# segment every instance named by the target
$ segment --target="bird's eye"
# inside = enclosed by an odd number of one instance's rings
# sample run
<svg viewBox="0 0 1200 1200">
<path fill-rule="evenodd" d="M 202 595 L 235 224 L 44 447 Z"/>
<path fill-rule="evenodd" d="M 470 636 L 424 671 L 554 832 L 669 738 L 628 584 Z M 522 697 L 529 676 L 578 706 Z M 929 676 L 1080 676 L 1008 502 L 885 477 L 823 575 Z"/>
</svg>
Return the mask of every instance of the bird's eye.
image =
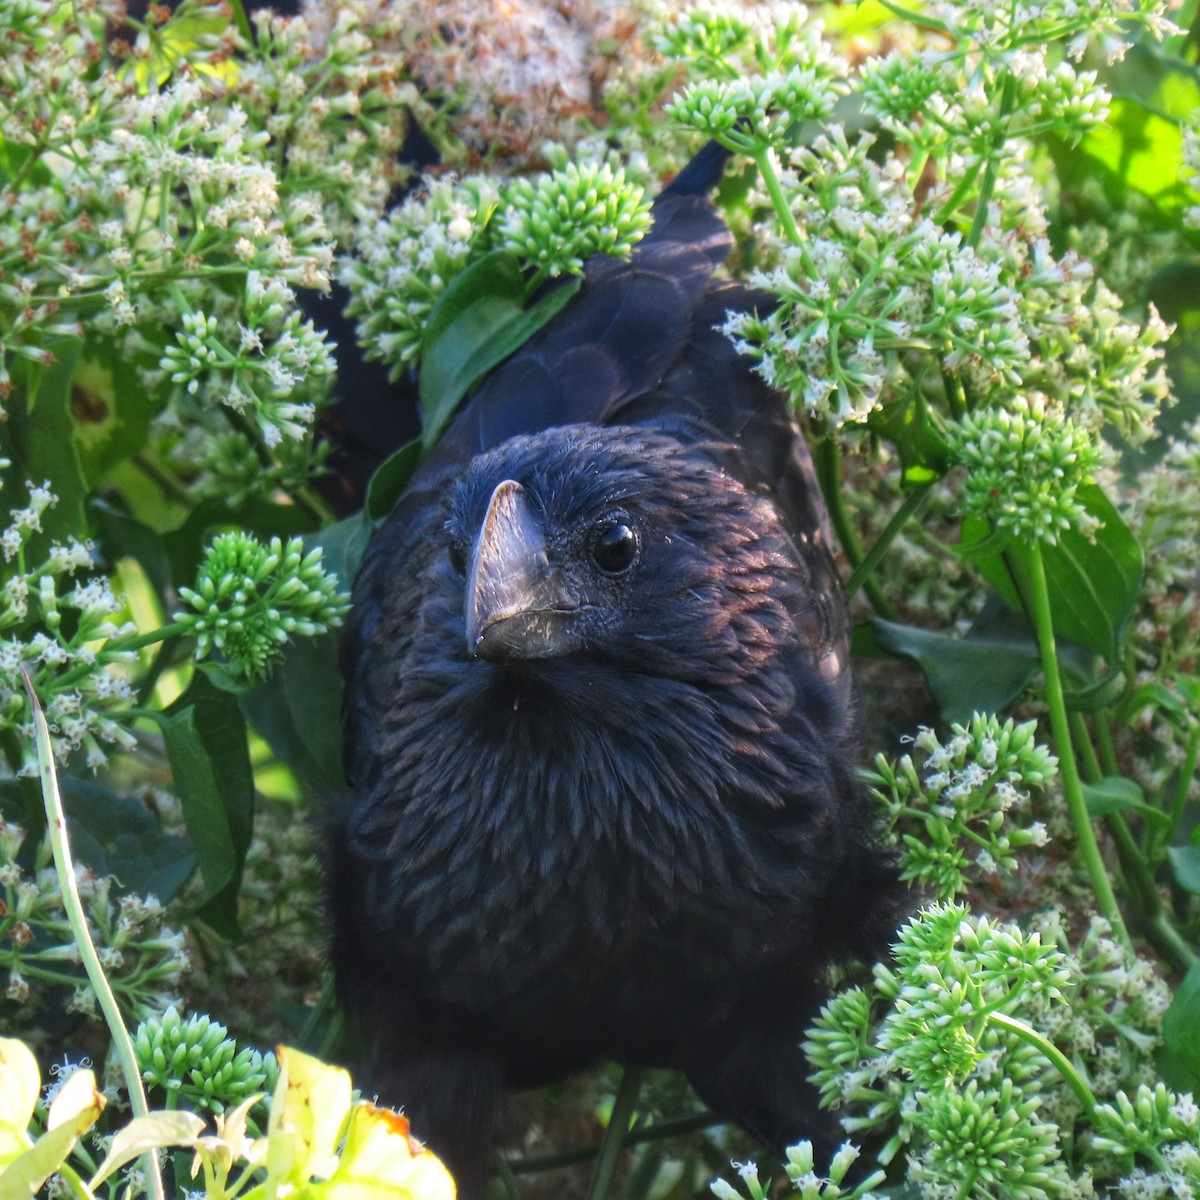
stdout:
<svg viewBox="0 0 1200 1200">
<path fill-rule="evenodd" d="M 592 552 L 595 561 L 602 570 L 610 574 L 620 574 L 631 566 L 636 556 L 638 545 L 637 537 L 633 529 L 625 523 L 616 523 L 603 528 L 593 542 Z"/>
</svg>

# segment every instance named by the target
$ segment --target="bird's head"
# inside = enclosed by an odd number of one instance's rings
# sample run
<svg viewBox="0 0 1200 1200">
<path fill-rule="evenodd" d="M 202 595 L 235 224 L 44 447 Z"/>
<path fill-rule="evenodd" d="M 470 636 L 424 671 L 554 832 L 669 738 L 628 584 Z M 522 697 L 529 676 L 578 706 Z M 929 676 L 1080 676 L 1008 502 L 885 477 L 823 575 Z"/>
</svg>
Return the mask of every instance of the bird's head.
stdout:
<svg viewBox="0 0 1200 1200">
<path fill-rule="evenodd" d="M 462 593 L 462 646 L 466 655 L 511 670 L 529 671 L 545 661 L 577 656 L 659 674 L 726 683 L 751 670 L 756 660 L 796 641 L 788 604 L 796 585 L 796 560 L 770 502 L 744 489 L 702 451 L 659 433 L 628 427 L 566 426 L 511 440 L 474 461 L 455 489 L 446 528 L 446 575 Z"/>
</svg>

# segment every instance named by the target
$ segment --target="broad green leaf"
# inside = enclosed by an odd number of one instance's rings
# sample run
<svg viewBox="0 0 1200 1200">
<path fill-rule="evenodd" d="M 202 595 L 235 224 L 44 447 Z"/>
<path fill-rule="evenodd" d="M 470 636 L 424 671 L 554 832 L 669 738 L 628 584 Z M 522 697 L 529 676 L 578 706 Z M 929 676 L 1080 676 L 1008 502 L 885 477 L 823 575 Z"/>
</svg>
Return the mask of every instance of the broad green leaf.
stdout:
<svg viewBox="0 0 1200 1200">
<path fill-rule="evenodd" d="M 388 457 L 374 473 L 368 485 L 364 510 L 371 519 L 380 520 L 388 515 L 419 465 L 422 455 L 422 441 L 414 438 Z"/>
<path fill-rule="evenodd" d="M 1056 544 L 1042 547 L 1055 634 L 1079 644 L 1113 665 L 1121 661 L 1125 631 L 1138 598 L 1142 576 L 1142 560 L 1140 546 L 1100 487 L 1090 483 L 1078 490 L 1085 509 L 1102 523 L 1093 541 L 1074 531 L 1065 532 Z M 1022 607 L 1018 590 L 999 546 L 980 549 L 990 531 L 984 521 L 969 517 L 962 526 L 962 545 L 982 573 L 1014 610 Z"/>
<path fill-rule="evenodd" d="M 460 401 L 480 378 L 522 346 L 568 302 L 582 284 L 578 278 L 562 282 L 526 309 L 524 283 L 517 257 L 507 250 L 496 250 L 471 265 L 451 282 L 432 309 L 422 341 L 419 393 L 423 417 L 422 448 L 426 453 L 437 441 Z"/>
<path fill-rule="evenodd" d="M 1178 1084 L 1180 1090 L 1200 1087 L 1200 963 L 1189 969 L 1163 1018 L 1162 1031 L 1165 1048 L 1171 1057 L 1174 1073 L 1185 1072 L 1187 1082 Z"/>
<path fill-rule="evenodd" d="M 89 511 L 105 561 L 114 563 L 126 556 L 138 562 L 159 597 L 164 597 L 171 583 L 170 560 L 160 534 L 134 517 L 117 502 L 100 496 L 90 500 Z"/>
<path fill-rule="evenodd" d="M 75 855 L 98 875 L 115 875 L 121 893 L 153 894 L 165 903 L 178 894 L 196 866 L 196 850 L 191 841 L 166 832 L 140 798 L 121 795 L 94 782 L 64 774 L 60 776 L 60 789 Z"/>
<path fill-rule="evenodd" d="M 1082 787 L 1088 813 L 1093 817 L 1101 817 L 1122 811 L 1133 810 L 1152 820 L 1162 822 L 1167 818 L 1161 811 L 1147 804 L 1141 787 L 1133 780 L 1120 776 L 1109 776 L 1092 783 L 1084 783 Z"/>
<path fill-rule="evenodd" d="M 374 523 L 366 513 L 358 513 L 304 538 L 306 550 L 319 546 L 323 553 L 322 563 L 327 570 L 337 576 L 340 590 L 351 591 L 368 544 L 374 529 Z"/>
<path fill-rule="evenodd" d="M 24 1043 L 14 1038 L 0 1037 L 0 1166 L 7 1164 L 27 1149 L 26 1130 L 33 1115 L 40 1091 L 40 1074 L 35 1057 Z"/>
<path fill-rule="evenodd" d="M 913 659 L 922 668 L 943 718 L 948 721 L 966 723 L 975 712 L 1003 712 L 1024 690 L 1040 667 L 1040 658 L 1033 642 L 1004 637 L 965 639 L 877 619 L 871 622 L 878 643 L 886 649 Z"/>
<path fill-rule="evenodd" d="M 166 712 L 156 716 L 162 730 L 176 790 L 180 798 L 185 823 L 195 845 L 204 886 L 200 914 L 224 935 L 237 935 L 237 899 L 245 856 L 251 840 L 254 805 L 254 788 L 245 723 L 235 697 L 216 688 L 201 672 L 196 672 L 186 692 Z"/>
<path fill-rule="evenodd" d="M 1189 845 L 1168 847 L 1167 852 L 1175 882 L 1183 889 L 1191 894 L 1200 896 L 1200 845 L 1190 843 Z"/>
<path fill-rule="evenodd" d="M 290 642 L 270 679 L 244 692 L 238 699 L 248 721 L 311 793 L 320 795 L 341 792 L 346 786 L 341 764 L 340 725 L 342 686 L 334 636 L 324 635 Z"/>
<path fill-rule="evenodd" d="M 115 1134 L 104 1160 L 87 1185 L 94 1189 L 117 1170 L 149 1151 L 170 1147 L 194 1145 L 205 1128 L 205 1121 L 194 1113 L 183 1111 L 156 1111 L 132 1119 Z"/>
</svg>

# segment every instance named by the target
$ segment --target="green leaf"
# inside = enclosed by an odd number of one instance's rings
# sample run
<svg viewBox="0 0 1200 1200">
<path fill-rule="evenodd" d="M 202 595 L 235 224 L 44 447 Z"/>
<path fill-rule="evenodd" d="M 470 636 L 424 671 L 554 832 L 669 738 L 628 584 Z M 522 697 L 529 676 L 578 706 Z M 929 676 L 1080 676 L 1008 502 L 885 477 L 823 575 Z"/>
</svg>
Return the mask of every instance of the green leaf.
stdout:
<svg viewBox="0 0 1200 1200">
<path fill-rule="evenodd" d="M 1122 660 L 1124 636 L 1141 588 L 1142 562 L 1140 546 L 1112 504 L 1096 484 L 1081 486 L 1078 495 L 1088 513 L 1102 522 L 1093 541 L 1074 531 L 1065 532 L 1056 544 L 1042 547 L 1055 634 L 1075 642 L 1114 665 Z M 1014 610 L 1022 609 L 1019 592 L 998 544 L 983 550 L 984 539 L 990 534 L 986 522 L 970 517 L 962 525 L 962 544 L 982 573 Z"/>
<path fill-rule="evenodd" d="M 90 502 L 89 509 L 104 559 L 114 563 L 124 556 L 138 561 L 159 598 L 164 597 L 171 583 L 170 559 L 160 534 L 136 519 L 117 502 L 97 497 Z"/>
<path fill-rule="evenodd" d="M 945 721 L 966 723 L 975 712 L 1002 713 L 1025 689 L 1040 666 L 1040 658 L 1036 648 L 1029 639 L 1000 636 L 965 639 L 878 619 L 871 622 L 878 643 L 886 649 L 913 659 L 923 671 Z"/>
<path fill-rule="evenodd" d="M 1173 846 L 1166 849 L 1175 881 L 1181 888 L 1191 894 L 1200 896 L 1200 846 L 1193 844 L 1182 846 Z"/>
<path fill-rule="evenodd" d="M 181 799 L 184 821 L 195 845 L 204 886 L 199 913 L 226 937 L 237 935 L 237 901 L 243 866 L 253 830 L 254 790 L 245 723 L 236 698 L 218 689 L 198 670 L 186 692 L 164 713 L 156 716 L 162 730 L 177 794 Z"/>
<path fill-rule="evenodd" d="M 1093 817 L 1101 817 L 1114 813 L 1130 810 L 1137 811 L 1154 820 L 1162 821 L 1166 818 L 1161 811 L 1147 804 L 1142 789 L 1135 781 L 1122 776 L 1109 776 L 1092 783 L 1084 783 L 1082 787 L 1088 813 Z"/>
<path fill-rule="evenodd" d="M 15 474 L 35 484 L 49 482 L 59 502 L 42 515 L 42 539 L 47 547 L 52 539 L 62 540 L 71 535 L 82 537 L 88 532 L 84 506 L 87 488 L 74 435 L 74 424 L 71 412 L 72 386 L 82 347 L 79 340 L 65 340 L 53 346 L 54 362 L 41 371 L 35 394 L 28 388 L 24 403 L 14 402 L 8 406 L 8 431 Z M 34 541 L 34 561 L 39 561 L 41 542 Z"/>
<path fill-rule="evenodd" d="M 904 483 L 911 487 L 942 477 L 951 466 L 946 440 L 932 423 L 928 404 L 922 392 L 914 389 L 907 397 L 878 409 L 871 414 L 867 423 L 871 430 L 893 442 L 900 454 Z"/>
<path fill-rule="evenodd" d="M 322 561 L 326 570 L 337 576 L 339 589 L 350 592 L 374 530 L 374 523 L 366 512 L 361 512 L 305 537 L 306 551 L 318 546 L 324 551 Z"/>
<path fill-rule="evenodd" d="M 1200 964 L 1195 964 L 1189 969 L 1163 1018 L 1162 1031 L 1165 1048 L 1171 1057 L 1173 1069 L 1186 1071 L 1190 1087 L 1200 1086 Z"/>
<path fill-rule="evenodd" d="M 346 786 L 341 763 L 340 722 L 342 687 L 334 636 L 328 635 L 291 641 L 270 679 L 250 689 L 239 698 L 246 719 L 312 794 L 324 795 L 343 791 Z"/>
<path fill-rule="evenodd" d="M 127 357 L 112 351 L 102 356 L 94 352 L 79 361 L 72 383 L 70 405 L 76 443 L 83 474 L 92 488 L 96 487 L 113 467 L 136 454 L 145 445 L 153 417 L 160 407 L 142 385 L 133 362 Z"/>
<path fill-rule="evenodd" d="M 1102 183 L 1107 201 L 1115 207 L 1129 209 L 1131 190 L 1152 200 L 1160 218 L 1146 214 L 1156 226 L 1177 225 L 1181 211 L 1191 203 L 1181 162 L 1182 128 L 1200 107 L 1200 73 L 1192 66 L 1147 40 L 1135 44 L 1124 58 L 1101 71 L 1100 82 L 1114 95 L 1107 120 L 1086 133 L 1076 147 L 1054 143 L 1054 156 L 1063 188 L 1076 195 L 1087 195 L 1089 180 Z"/>
<path fill-rule="evenodd" d="M 94 782 L 62 774 L 59 783 L 75 855 L 97 874 L 116 876 L 121 893 L 152 894 L 165 904 L 179 892 L 197 864 L 196 850 L 190 840 L 167 833 L 139 798 L 119 795 Z"/>
<path fill-rule="evenodd" d="M 265 540 L 277 535 L 285 540 L 291 536 L 313 532 L 315 519 L 298 506 L 275 504 L 256 497 L 252 497 L 236 508 L 211 500 L 204 501 L 194 508 L 179 528 L 163 535 L 163 544 L 169 555 L 174 579 L 189 586 L 194 584 L 195 572 L 206 545 L 215 533 L 232 528 L 242 529 Z"/>
<path fill-rule="evenodd" d="M 525 287 L 518 260 L 510 251 L 495 250 L 471 265 L 451 282 L 435 304 L 428 320 L 422 344 L 419 392 L 423 418 L 422 448 L 427 453 L 438 439 L 461 399 L 481 377 L 518 349 L 569 301 L 582 284 L 578 277 L 561 283 L 525 309 Z"/>
<path fill-rule="evenodd" d="M 368 485 L 365 504 L 365 513 L 372 519 L 379 520 L 388 515 L 419 465 L 422 457 L 422 440 L 414 439 L 398 449 L 387 458 L 374 473 Z"/>
</svg>

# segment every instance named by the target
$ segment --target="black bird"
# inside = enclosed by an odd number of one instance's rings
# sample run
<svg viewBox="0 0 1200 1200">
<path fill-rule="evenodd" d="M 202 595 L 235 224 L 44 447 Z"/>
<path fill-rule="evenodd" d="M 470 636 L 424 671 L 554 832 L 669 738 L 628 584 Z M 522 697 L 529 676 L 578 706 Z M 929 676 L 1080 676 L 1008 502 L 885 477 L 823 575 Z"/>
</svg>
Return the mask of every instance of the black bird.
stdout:
<svg viewBox="0 0 1200 1200">
<path fill-rule="evenodd" d="M 345 765 L 355 798 L 334 840 L 330 889 L 338 993 L 369 1036 L 374 1089 L 409 1113 L 414 1133 L 445 1158 L 466 1200 L 482 1194 L 491 1124 L 503 1089 L 543 1084 L 602 1059 L 681 1069 L 704 1101 L 778 1149 L 814 1131 L 815 1103 L 799 1041 L 822 996 L 821 971 L 830 961 L 876 953 L 894 923 L 895 871 L 872 842 L 856 771 L 859 747 L 848 665 L 848 620 L 807 446 L 784 405 L 716 328 L 726 313 L 768 300 L 714 276 L 732 241 L 706 196 L 725 162 L 715 147 L 701 154 L 656 201 L 653 228 L 627 262 L 591 261 L 581 292 L 554 321 L 484 382 L 374 537 L 357 580 L 343 648 Z"/>
</svg>

